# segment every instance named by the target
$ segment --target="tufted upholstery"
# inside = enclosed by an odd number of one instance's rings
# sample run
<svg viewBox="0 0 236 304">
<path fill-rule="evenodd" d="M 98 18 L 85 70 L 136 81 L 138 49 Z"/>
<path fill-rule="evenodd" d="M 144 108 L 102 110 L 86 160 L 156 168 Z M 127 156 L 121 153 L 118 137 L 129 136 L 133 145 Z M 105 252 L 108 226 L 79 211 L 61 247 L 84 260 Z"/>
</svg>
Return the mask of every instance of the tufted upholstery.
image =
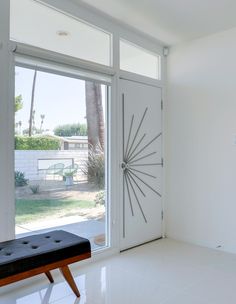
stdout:
<svg viewBox="0 0 236 304">
<path fill-rule="evenodd" d="M 47 233 L 25 237 L 18 239 L 0 243 L 0 279 L 29 270 L 65 259 L 77 256 L 81 254 L 91 252 L 90 242 L 86 239 L 64 231 L 59 230 Z"/>
</svg>

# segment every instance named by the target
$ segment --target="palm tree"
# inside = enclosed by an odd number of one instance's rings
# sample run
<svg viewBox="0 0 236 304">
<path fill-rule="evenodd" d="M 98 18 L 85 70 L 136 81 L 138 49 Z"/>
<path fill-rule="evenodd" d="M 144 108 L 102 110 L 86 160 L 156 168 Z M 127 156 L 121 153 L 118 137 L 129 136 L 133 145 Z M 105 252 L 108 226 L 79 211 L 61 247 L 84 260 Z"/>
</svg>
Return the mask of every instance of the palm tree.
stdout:
<svg viewBox="0 0 236 304">
<path fill-rule="evenodd" d="M 33 80 L 32 86 L 31 101 L 30 111 L 29 128 L 29 136 L 32 136 L 33 123 L 35 111 L 34 110 L 34 104 L 35 90 L 37 75 L 37 70 L 35 70 Z"/>
<path fill-rule="evenodd" d="M 95 90 L 96 94 L 97 106 L 98 124 L 99 136 L 100 147 L 101 145 L 102 150 L 104 150 L 104 133 L 105 129 L 104 120 L 104 114 L 102 100 L 101 86 L 100 84 L 96 84 L 94 83 L 96 89 Z"/>
<path fill-rule="evenodd" d="M 45 117 L 45 115 L 43 114 L 40 115 L 41 120 L 40 129 L 40 133 L 42 133 L 42 128 Z"/>
<path fill-rule="evenodd" d="M 18 122 L 19 128 L 19 133 L 21 136 L 22 131 L 21 133 L 22 121 L 20 121 Z"/>
</svg>

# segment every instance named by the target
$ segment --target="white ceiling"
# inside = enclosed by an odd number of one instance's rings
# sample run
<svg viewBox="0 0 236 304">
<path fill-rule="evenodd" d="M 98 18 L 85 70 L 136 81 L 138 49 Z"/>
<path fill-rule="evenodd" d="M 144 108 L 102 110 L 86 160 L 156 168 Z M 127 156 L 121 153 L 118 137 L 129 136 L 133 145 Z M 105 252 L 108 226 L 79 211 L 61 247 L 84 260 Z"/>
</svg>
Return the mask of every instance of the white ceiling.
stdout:
<svg viewBox="0 0 236 304">
<path fill-rule="evenodd" d="M 236 26 L 236 0 L 82 0 L 84 2 L 123 22 L 167 44 L 171 45 L 192 39 L 222 31 Z"/>
</svg>

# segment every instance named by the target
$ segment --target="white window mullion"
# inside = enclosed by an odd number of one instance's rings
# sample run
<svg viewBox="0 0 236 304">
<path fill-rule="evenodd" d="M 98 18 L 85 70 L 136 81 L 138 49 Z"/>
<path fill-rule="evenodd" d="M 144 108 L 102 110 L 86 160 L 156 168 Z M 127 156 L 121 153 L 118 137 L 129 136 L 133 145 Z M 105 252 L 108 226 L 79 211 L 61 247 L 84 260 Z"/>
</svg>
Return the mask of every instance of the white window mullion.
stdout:
<svg viewBox="0 0 236 304">
<path fill-rule="evenodd" d="M 114 76 L 115 72 L 113 68 L 104 66 L 96 63 L 94 63 L 76 58 L 63 54 L 47 50 L 29 45 L 17 42 L 12 42 L 11 40 L 12 49 L 14 49 L 16 63 L 24 64 L 29 66 L 33 64 L 37 61 L 39 66 L 47 70 L 49 64 L 52 68 L 53 64 L 59 67 L 60 66 L 59 70 L 66 69 L 62 66 L 66 66 L 70 67 L 70 70 L 80 69 L 82 74 L 82 70 L 84 70 L 84 74 L 79 76 L 86 79 L 86 71 L 91 74 L 91 71 L 94 75 L 93 79 L 98 79 L 96 75 L 100 75 L 99 77 L 99 81 L 106 82 L 106 78 L 105 75 Z M 104 79 L 101 78 L 101 75 L 104 75 Z"/>
<path fill-rule="evenodd" d="M 14 73 L 13 56 L 9 49 L 9 33 L 10 5 L 9 0 L 2 0 L 0 3 L 0 74 L 0 241 L 6 240 L 14 238 L 14 217 L 15 213 L 14 186 L 14 129 L 13 125 L 14 117 Z"/>
</svg>

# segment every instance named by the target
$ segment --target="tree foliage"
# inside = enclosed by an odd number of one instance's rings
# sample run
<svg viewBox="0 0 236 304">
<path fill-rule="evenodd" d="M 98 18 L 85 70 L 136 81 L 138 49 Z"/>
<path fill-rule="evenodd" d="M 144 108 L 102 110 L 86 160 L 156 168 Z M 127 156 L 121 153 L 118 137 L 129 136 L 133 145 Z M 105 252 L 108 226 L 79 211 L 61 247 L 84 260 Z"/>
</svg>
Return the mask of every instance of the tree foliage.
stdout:
<svg viewBox="0 0 236 304">
<path fill-rule="evenodd" d="M 86 124 L 82 124 L 78 123 L 77 124 L 73 123 L 75 124 L 69 124 L 61 125 L 57 126 L 54 130 L 54 134 L 58 136 L 66 137 L 75 136 L 86 136 L 87 134 L 87 128 Z"/>
<path fill-rule="evenodd" d="M 22 95 L 19 95 L 15 97 L 15 112 L 17 112 L 23 108 Z"/>
</svg>

